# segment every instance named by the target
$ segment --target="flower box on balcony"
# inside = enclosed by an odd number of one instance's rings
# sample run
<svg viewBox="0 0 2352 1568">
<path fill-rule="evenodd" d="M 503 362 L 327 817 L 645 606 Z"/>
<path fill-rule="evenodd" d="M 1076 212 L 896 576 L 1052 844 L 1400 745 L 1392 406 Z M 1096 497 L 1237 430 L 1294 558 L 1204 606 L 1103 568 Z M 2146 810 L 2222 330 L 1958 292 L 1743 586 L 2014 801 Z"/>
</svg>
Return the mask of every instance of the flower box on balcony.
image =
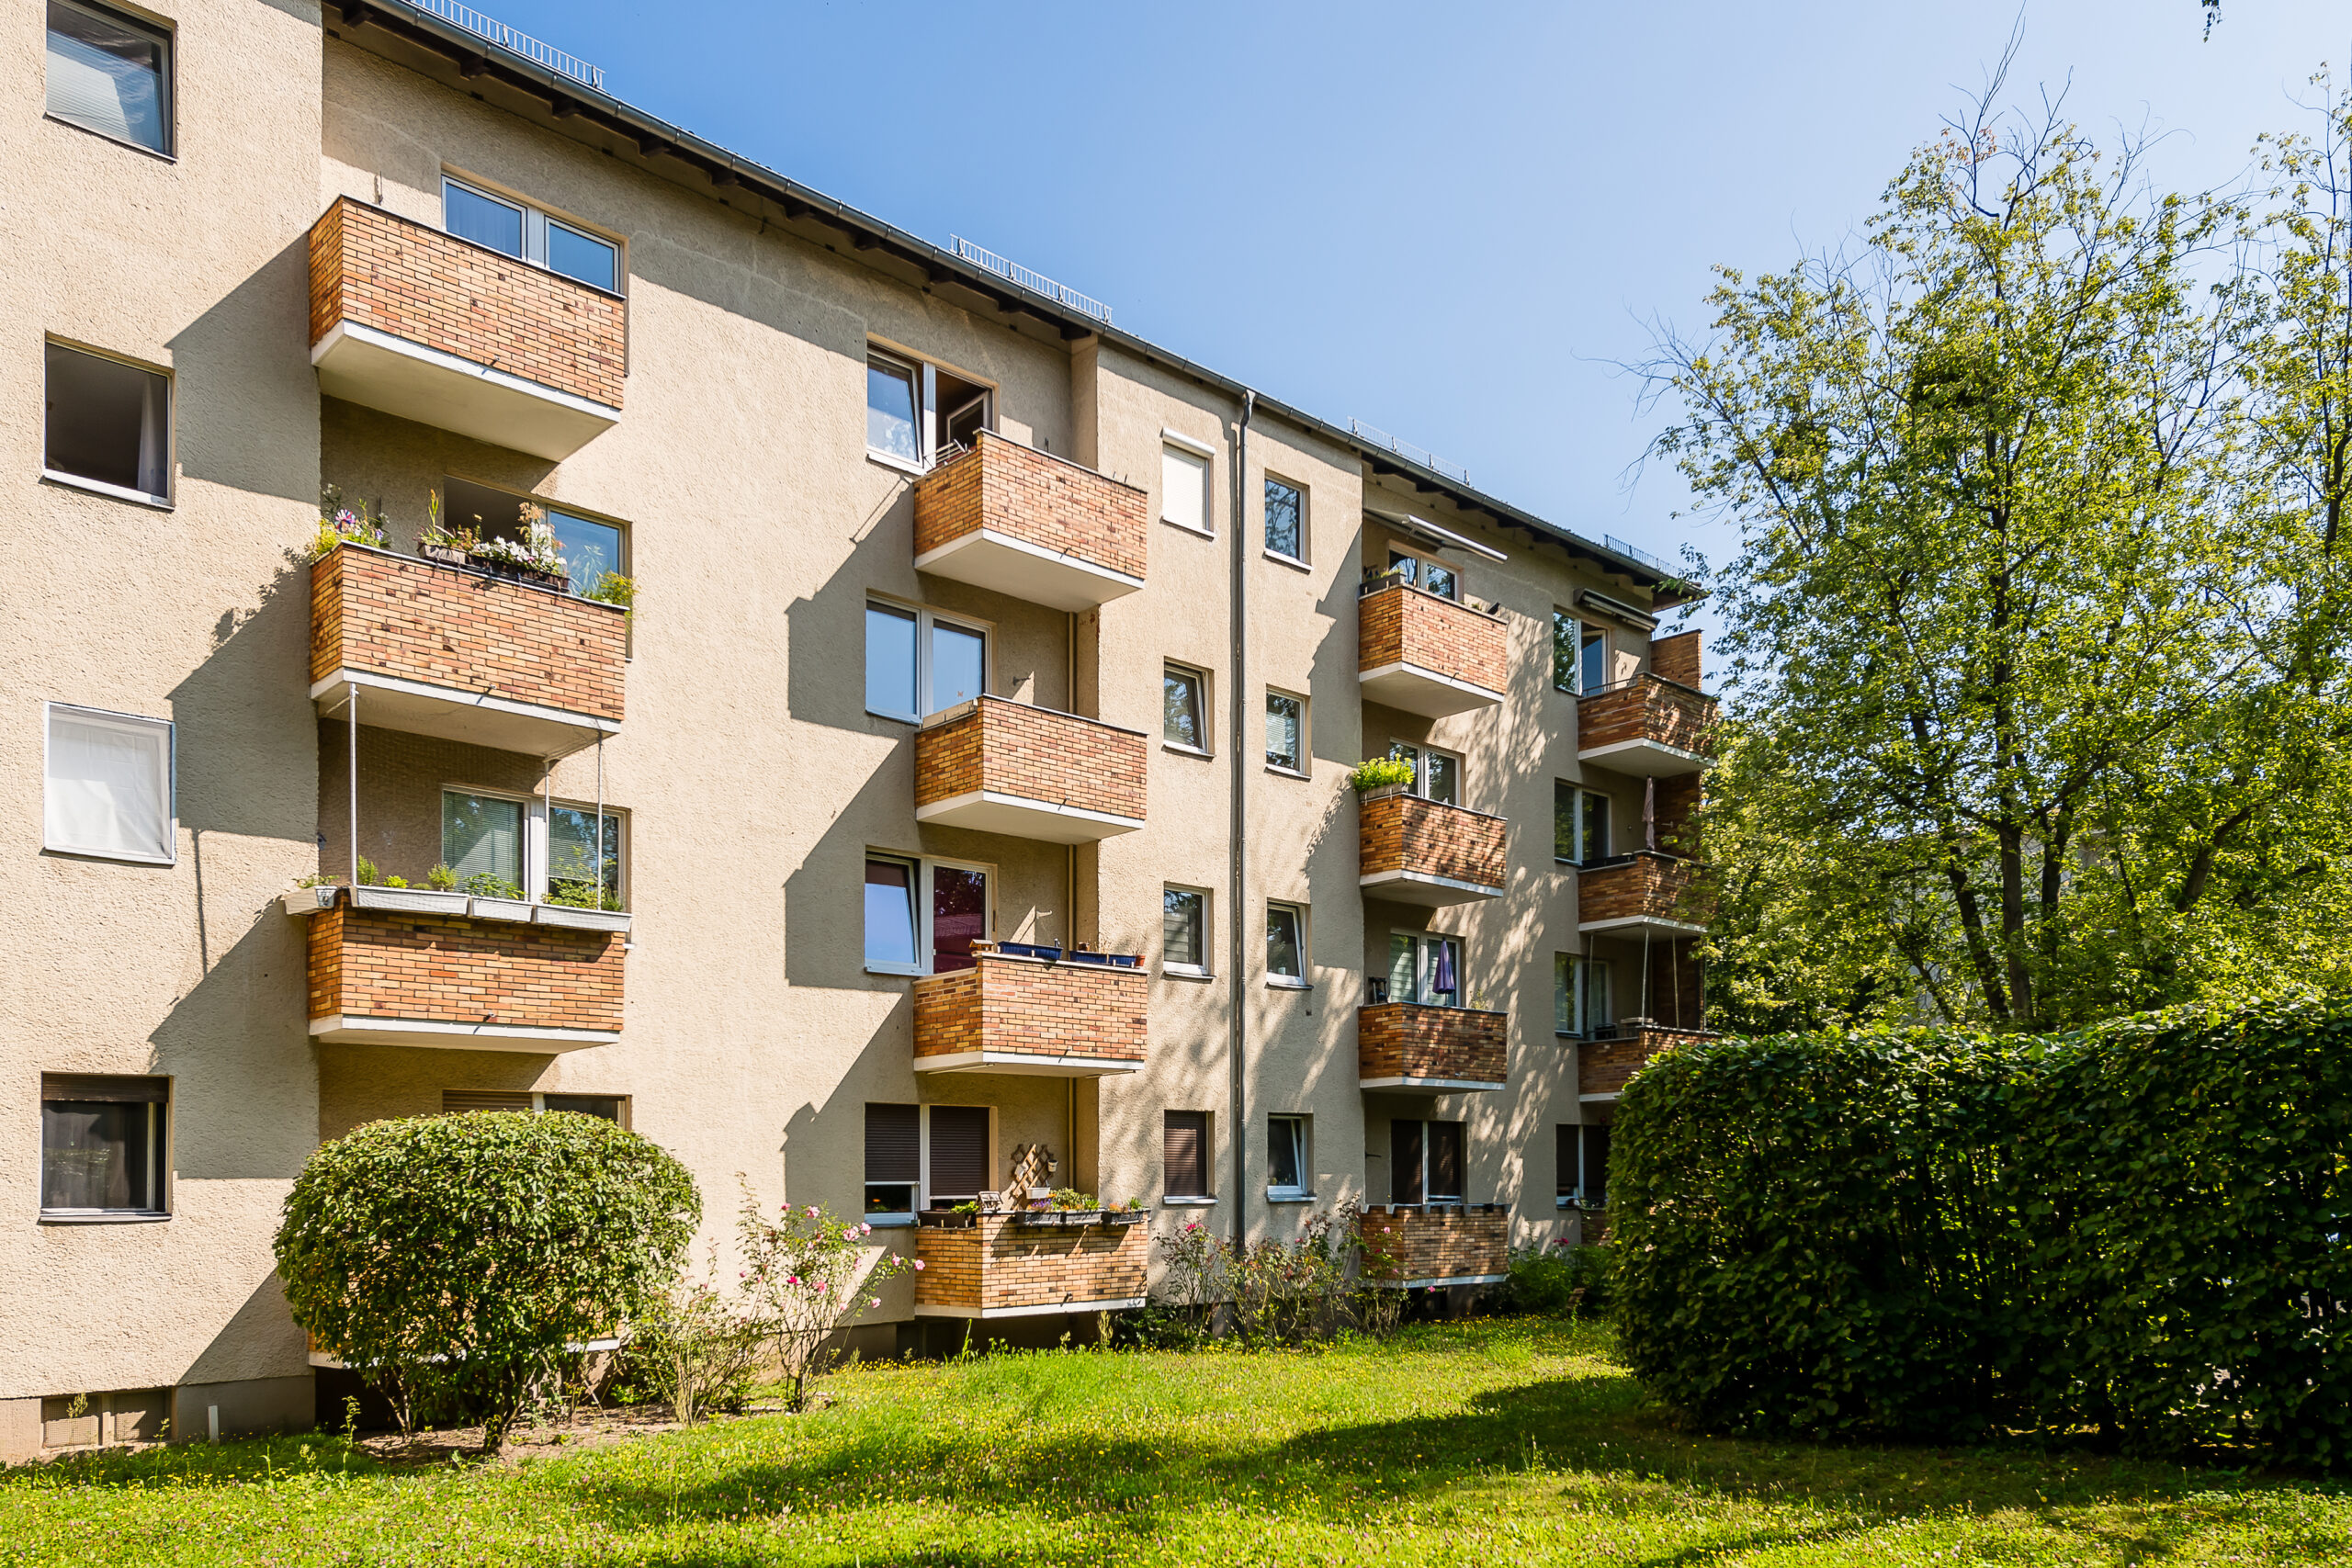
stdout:
<svg viewBox="0 0 2352 1568">
<path fill-rule="evenodd" d="M 1431 718 L 1498 705 L 1508 689 L 1508 632 L 1499 615 L 1393 581 L 1368 582 L 1359 599 L 1359 679 L 1364 699 Z"/>
<path fill-rule="evenodd" d="M 1509 1032 L 1507 1013 L 1404 1002 L 1375 1002 L 1358 1010 L 1360 1087 L 1363 1089 L 1432 1093 L 1498 1089 L 1505 1087 Z"/>
<path fill-rule="evenodd" d="M 348 889 L 352 907 L 362 909 L 394 910 L 463 916 L 469 913 L 469 897 L 462 893 L 413 887 L 401 888 L 373 885 L 359 885 Z"/>
<path fill-rule="evenodd" d="M 1367 895 L 1396 902 L 1440 907 L 1495 897 L 1505 890 L 1507 823 L 1505 818 L 1413 795 L 1405 785 L 1389 785 L 1364 792 L 1359 806 L 1360 884 Z"/>
<path fill-rule="evenodd" d="M 626 932 L 631 929 L 632 916 L 630 912 L 542 903 L 532 905 L 532 919 L 537 924 L 597 931 Z"/>
<path fill-rule="evenodd" d="M 1054 1227 L 1021 1224 L 1022 1213 L 943 1216 L 969 1222 L 959 1225 L 937 1224 L 926 1213 L 917 1230 L 917 1254 L 925 1266 L 916 1278 L 915 1314 L 983 1320 L 1126 1310 L 1145 1303 L 1149 1236 L 1148 1229 L 1132 1224 L 1105 1221 Z"/>
<path fill-rule="evenodd" d="M 471 919 L 526 923 L 532 921 L 534 906 L 530 900 L 492 897 L 471 896 L 468 912 Z"/>
<path fill-rule="evenodd" d="M 1139 829 L 1145 824 L 1147 744 L 1142 732 L 994 696 L 984 696 L 930 716 L 915 738 L 916 815 L 919 821 L 1066 844 L 1090 842 Z"/>
<path fill-rule="evenodd" d="M 1146 491 L 991 432 L 981 431 L 971 446 L 943 462 L 915 484 L 915 566 L 919 571 L 960 581 L 1066 612 L 1085 611 L 1143 587 L 1149 499 Z"/>
</svg>

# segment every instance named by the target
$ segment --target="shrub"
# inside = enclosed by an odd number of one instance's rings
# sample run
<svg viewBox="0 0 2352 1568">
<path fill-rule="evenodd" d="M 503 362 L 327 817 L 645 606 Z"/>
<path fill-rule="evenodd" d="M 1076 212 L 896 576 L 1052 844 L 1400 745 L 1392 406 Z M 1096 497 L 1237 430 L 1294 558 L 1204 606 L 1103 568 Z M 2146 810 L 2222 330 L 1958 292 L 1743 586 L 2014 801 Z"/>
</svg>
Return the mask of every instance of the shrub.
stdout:
<svg viewBox="0 0 2352 1568">
<path fill-rule="evenodd" d="M 602 1119 L 562 1112 L 529 1115 L 492 1111 L 371 1123 L 315 1150 L 287 1197 L 275 1250 L 294 1320 L 387 1393 L 410 1426 L 423 1410 L 465 1406 L 482 1415 L 485 1455 L 494 1455 L 534 1384 L 557 1372 L 571 1348 L 658 1309 L 699 1217 L 699 1200 L 688 1171 L 656 1145 Z"/>
<path fill-rule="evenodd" d="M 1544 1315 L 1573 1315 L 1582 1312 L 1604 1310 L 1607 1304 L 1606 1277 L 1608 1249 L 1599 1247 L 1566 1247 L 1562 1240 L 1510 1249 L 1508 1279 L 1500 1289 L 1498 1305 L 1501 1311 Z"/>
<path fill-rule="evenodd" d="M 739 1410 L 749 1398 L 772 1337 L 772 1326 L 746 1296 L 731 1293 L 719 1284 L 715 1257 L 700 1280 L 680 1278 L 659 1306 L 637 1326 L 629 1349 L 629 1370 L 670 1404 L 677 1420 L 691 1426 L 711 1409 Z"/>
<path fill-rule="evenodd" d="M 1346 1329 L 1385 1337 L 1399 1321 L 1404 1292 L 1367 1282 L 1387 1259 L 1363 1242 L 1360 1231 L 1361 1210 L 1351 1201 L 1330 1213 L 1310 1215 L 1297 1238 L 1238 1244 L 1219 1236 L 1194 1219 L 1156 1241 L 1166 1268 L 1139 1328 L 1146 1341 L 1171 1348 L 1205 1342 L 1224 1326 L 1245 1347 L 1297 1346 L 1326 1339 Z"/>
<path fill-rule="evenodd" d="M 1411 784 L 1416 776 L 1413 763 L 1400 757 L 1385 756 L 1367 760 L 1357 764 L 1351 773 L 1351 784 L 1360 793 L 1382 787 Z"/>
<path fill-rule="evenodd" d="M 922 1269 L 922 1261 L 896 1257 L 866 1242 L 874 1227 L 861 1221 L 840 1221 L 819 1205 L 783 1206 L 775 1221 L 768 1219 L 746 1189 L 739 1213 L 738 1234 L 745 1268 L 745 1292 L 775 1349 L 789 1410 L 805 1409 L 808 1380 L 824 1371 L 833 1353 L 827 1343 L 831 1334 L 863 1306 L 879 1307 L 880 1298 L 868 1294 L 872 1287 L 910 1269 Z"/>
</svg>

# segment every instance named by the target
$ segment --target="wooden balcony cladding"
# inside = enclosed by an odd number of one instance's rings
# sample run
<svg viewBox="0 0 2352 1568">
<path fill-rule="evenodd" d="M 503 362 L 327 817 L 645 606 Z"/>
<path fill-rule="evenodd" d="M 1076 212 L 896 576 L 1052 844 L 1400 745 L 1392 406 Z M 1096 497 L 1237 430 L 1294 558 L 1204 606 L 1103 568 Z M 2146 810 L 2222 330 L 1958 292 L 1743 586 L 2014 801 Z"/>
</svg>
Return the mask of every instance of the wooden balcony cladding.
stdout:
<svg viewBox="0 0 2352 1568">
<path fill-rule="evenodd" d="M 985 696 L 928 718 L 916 738 L 916 817 L 922 821 L 1066 844 L 1093 841 L 1139 829 L 1145 822 L 1147 741 L 1142 732 L 992 696 Z"/>
<path fill-rule="evenodd" d="M 1642 851 L 1615 860 L 1584 867 L 1578 871 L 1579 929 L 1581 932 L 1678 938 L 1704 933 L 1707 909 L 1695 862 L 1657 852 Z"/>
<path fill-rule="evenodd" d="M 1616 1024 L 1612 1037 L 1585 1039 L 1577 1045 L 1579 1095 L 1583 1100 L 1614 1100 L 1633 1076 L 1669 1045 L 1717 1037 L 1714 1032 L 1670 1027 L 1637 1018 Z"/>
<path fill-rule="evenodd" d="M 1040 1227 L 1023 1225 L 1012 1213 L 982 1213 L 957 1226 L 922 1224 L 916 1232 L 917 1256 L 925 1267 L 915 1277 L 915 1315 L 988 1319 L 1120 1310 L 1144 1305 L 1150 1237 L 1147 1223 Z"/>
<path fill-rule="evenodd" d="M 1425 716 L 1439 717 L 1500 704 L 1508 686 L 1509 660 L 1507 629 L 1501 617 L 1399 582 L 1359 596 L 1359 673 L 1364 698 Z"/>
<path fill-rule="evenodd" d="M 1395 786 L 1366 794 L 1359 802 L 1360 885 L 1370 896 L 1398 902 L 1443 907 L 1498 897 L 1506 883 L 1507 821 L 1501 818 L 1419 797 Z"/>
<path fill-rule="evenodd" d="M 914 563 L 919 570 L 960 581 L 1064 611 L 1083 611 L 1140 589 L 1145 580 L 1148 514 L 1148 492 L 996 434 L 983 430 L 970 447 L 942 463 L 915 484 Z"/>
<path fill-rule="evenodd" d="M 625 935 L 615 932 L 394 910 L 353 908 L 347 892 L 308 921 L 308 1006 L 311 1035 L 325 1043 L 433 1046 L 546 1054 L 617 1042 L 622 1025 Z"/>
<path fill-rule="evenodd" d="M 628 359 L 625 299 L 345 196 L 330 206 L 310 232 L 310 339 L 322 392 L 548 459 L 565 458 L 618 420 Z"/>
<path fill-rule="evenodd" d="M 322 715 L 343 718 L 352 688 L 357 687 L 360 723 L 541 755 L 561 755 L 617 729 L 623 717 L 628 615 L 617 606 L 345 542 L 311 565 L 311 689 Z"/>
<path fill-rule="evenodd" d="M 1386 1002 L 1363 1006 L 1358 1012 L 1360 1088 L 1434 1092 L 1498 1089 L 1505 1085 L 1509 1032 L 1507 1013 L 1401 1002 Z"/>
<path fill-rule="evenodd" d="M 1374 1207 L 1366 1210 L 1358 1220 L 1367 1280 L 1375 1284 L 1397 1288 L 1492 1283 L 1508 1277 L 1510 1213 L 1505 1204 Z"/>
<path fill-rule="evenodd" d="M 969 969 L 920 977 L 913 982 L 914 1068 L 923 1071 L 979 1071 L 1066 1077 L 1096 1077 L 1138 1070 L 1145 1061 L 1148 974 L 1144 969 L 1063 959 L 1059 962 L 982 953 Z"/>
<path fill-rule="evenodd" d="M 1707 766 L 1713 753 L 1717 703 L 1702 693 L 1654 673 L 1645 673 L 1577 700 L 1578 761 L 1634 775 L 1664 776 L 1695 773 Z"/>
</svg>

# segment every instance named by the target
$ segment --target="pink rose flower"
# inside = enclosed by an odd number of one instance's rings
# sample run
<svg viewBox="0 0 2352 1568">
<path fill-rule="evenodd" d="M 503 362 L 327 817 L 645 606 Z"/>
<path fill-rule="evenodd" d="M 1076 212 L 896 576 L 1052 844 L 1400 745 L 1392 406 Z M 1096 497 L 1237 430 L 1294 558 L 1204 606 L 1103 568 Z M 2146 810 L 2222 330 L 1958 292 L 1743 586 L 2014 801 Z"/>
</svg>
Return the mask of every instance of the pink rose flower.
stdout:
<svg viewBox="0 0 2352 1568">
<path fill-rule="evenodd" d="M 919 1258 L 913 1261 L 913 1267 L 916 1271 L 922 1271 L 925 1267 L 925 1262 Z"/>
</svg>

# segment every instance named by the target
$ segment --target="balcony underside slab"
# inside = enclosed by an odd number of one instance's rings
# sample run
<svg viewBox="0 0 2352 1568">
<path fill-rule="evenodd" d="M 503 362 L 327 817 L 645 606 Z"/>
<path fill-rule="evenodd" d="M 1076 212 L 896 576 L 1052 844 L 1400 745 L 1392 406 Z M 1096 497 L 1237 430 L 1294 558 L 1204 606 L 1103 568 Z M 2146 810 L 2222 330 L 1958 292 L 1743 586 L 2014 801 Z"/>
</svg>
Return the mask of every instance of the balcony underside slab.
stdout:
<svg viewBox="0 0 2352 1568">
<path fill-rule="evenodd" d="M 997 592 L 1021 600 L 1069 612 L 1085 611 L 1142 589 L 1143 580 L 1069 554 L 1056 552 L 989 528 L 977 528 L 914 558 L 917 570 Z"/>
<path fill-rule="evenodd" d="M 1502 1081 L 1405 1077 L 1361 1077 L 1359 1086 L 1362 1090 L 1400 1093 L 1442 1094 L 1501 1090 L 1507 1085 Z"/>
<path fill-rule="evenodd" d="M 1439 908 L 1470 903 L 1498 897 L 1504 888 L 1454 879 L 1410 870 L 1392 870 L 1363 874 L 1359 883 L 1364 896 L 1394 903 Z"/>
<path fill-rule="evenodd" d="M 1706 935 L 1705 925 L 1675 920 L 1657 916 L 1637 915 L 1579 923 L 1579 934 L 1630 938 L 1649 937 L 1663 940 L 1681 940 Z"/>
<path fill-rule="evenodd" d="M 913 1316 L 990 1321 L 1005 1319 L 1100 1313 L 1139 1309 L 1147 1303 L 1146 1297 L 1135 1296 L 992 1308 L 919 1303 L 912 1308 Z"/>
<path fill-rule="evenodd" d="M 353 687 L 356 687 L 359 722 L 366 727 L 419 734 L 534 756 L 560 757 L 591 746 L 601 737 L 619 733 L 619 723 L 570 711 L 345 668 L 312 683 L 310 692 L 321 717 L 345 720 Z"/>
<path fill-rule="evenodd" d="M 1709 758 L 1652 739 L 1637 739 L 1578 751 L 1579 763 L 1600 767 L 1623 774 L 1645 777 L 1675 777 L 1702 772 L 1711 765 Z"/>
<path fill-rule="evenodd" d="M 310 1021 L 311 1037 L 322 1043 L 364 1044 L 552 1055 L 618 1043 L 619 1032 L 559 1028 L 540 1028 L 502 1023 L 462 1024 L 444 1021 L 338 1014 Z"/>
<path fill-rule="evenodd" d="M 1141 1059 L 1123 1060 L 1073 1055 L 1066 1055 L 985 1050 L 931 1055 L 915 1055 L 911 1062 L 916 1073 L 978 1073 L 1059 1077 L 1097 1077 L 1137 1072 L 1144 1065 Z"/>
<path fill-rule="evenodd" d="M 1457 1286 L 1473 1286 L 1498 1283 L 1509 1279 L 1508 1273 L 1484 1273 L 1431 1277 L 1396 1280 L 1368 1279 L 1363 1282 L 1374 1289 L 1405 1290 Z"/>
<path fill-rule="evenodd" d="M 618 422 L 619 411 L 350 321 L 338 321 L 311 349 L 322 393 L 550 461 L 565 459 Z"/>
<path fill-rule="evenodd" d="M 1141 829 L 1145 821 L 1041 800 L 980 789 L 917 807 L 917 820 L 933 826 L 962 828 L 1063 845 L 1092 842 Z"/>
<path fill-rule="evenodd" d="M 1503 694 L 1419 666 L 1399 662 L 1360 671 L 1361 694 L 1364 700 L 1429 717 L 1442 717 L 1499 705 Z"/>
</svg>

